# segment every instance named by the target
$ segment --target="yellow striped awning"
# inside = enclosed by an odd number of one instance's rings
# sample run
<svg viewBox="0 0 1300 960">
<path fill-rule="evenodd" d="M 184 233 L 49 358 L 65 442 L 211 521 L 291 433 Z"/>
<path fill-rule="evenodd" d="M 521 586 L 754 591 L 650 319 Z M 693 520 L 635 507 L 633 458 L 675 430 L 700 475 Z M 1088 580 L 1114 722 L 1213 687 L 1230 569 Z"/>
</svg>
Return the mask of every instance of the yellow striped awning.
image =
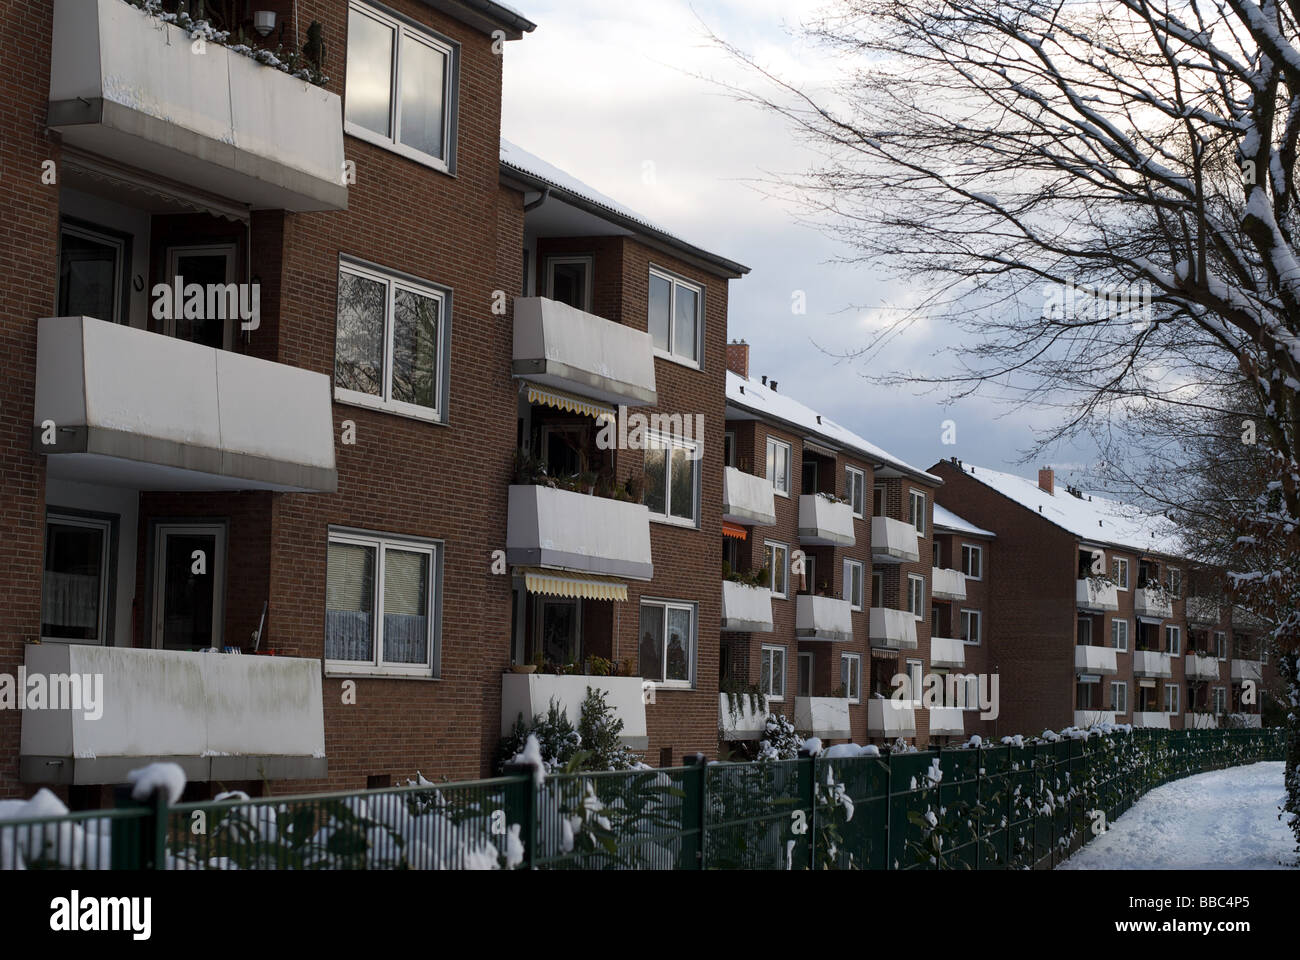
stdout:
<svg viewBox="0 0 1300 960">
<path fill-rule="evenodd" d="M 520 572 L 524 575 L 526 589 L 530 593 L 562 597 L 617 601 L 628 600 L 627 583 L 612 578 L 589 574 L 583 575 L 538 568 L 523 568 Z"/>
<path fill-rule="evenodd" d="M 616 413 L 612 407 L 551 388 L 528 383 L 527 388 L 528 403 L 550 406 L 563 411 L 589 416 L 598 420 L 615 419 Z"/>
</svg>

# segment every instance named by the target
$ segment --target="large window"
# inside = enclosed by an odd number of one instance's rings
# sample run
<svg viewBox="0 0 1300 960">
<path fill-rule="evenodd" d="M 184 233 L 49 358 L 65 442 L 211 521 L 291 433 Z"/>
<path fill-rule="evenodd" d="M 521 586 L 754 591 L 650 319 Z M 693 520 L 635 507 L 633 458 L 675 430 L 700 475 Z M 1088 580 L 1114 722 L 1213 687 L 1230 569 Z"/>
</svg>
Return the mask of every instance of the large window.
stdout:
<svg viewBox="0 0 1300 960">
<path fill-rule="evenodd" d="M 640 667 L 641 677 L 663 683 L 690 686 L 693 682 L 696 640 L 694 604 L 670 601 L 648 601 L 642 601 L 640 612 Z"/>
<path fill-rule="evenodd" d="M 865 473 L 861 470 L 847 465 L 845 469 L 846 491 L 846 496 L 852 507 L 853 516 L 859 518 L 864 517 L 865 509 Z"/>
<path fill-rule="evenodd" d="M 780 700 L 784 698 L 785 687 L 786 655 L 786 647 L 763 645 L 761 649 L 760 678 L 759 684 L 761 693 L 771 699 Z"/>
<path fill-rule="evenodd" d="M 702 335 L 703 289 L 698 286 L 657 268 L 651 268 L 649 280 L 649 305 L 648 328 L 656 352 L 677 361 L 695 366 L 699 366 Z"/>
<path fill-rule="evenodd" d="M 1118 589 L 1123 590 L 1129 589 L 1130 560 L 1121 558 L 1112 558 L 1112 577 L 1116 582 Z"/>
<path fill-rule="evenodd" d="M 440 170 L 451 171 L 454 166 L 453 140 L 455 105 L 456 47 L 451 43 L 358 0 L 350 4 L 348 27 L 345 132 L 381 145 Z"/>
<path fill-rule="evenodd" d="M 910 509 L 910 521 L 920 536 L 924 536 L 926 532 L 926 499 L 924 494 L 912 489 L 909 493 Z"/>
<path fill-rule="evenodd" d="M 960 621 L 961 635 L 964 642 L 968 644 L 977 645 L 981 643 L 981 615 L 979 611 L 962 609 L 960 613 Z"/>
<path fill-rule="evenodd" d="M 65 221 L 61 224 L 59 245 L 58 316 L 88 316 L 108 322 L 124 321 L 123 309 L 126 295 L 125 277 L 131 241 L 126 236 Z"/>
<path fill-rule="evenodd" d="M 96 644 L 107 644 L 111 629 L 108 617 L 111 561 L 112 520 L 50 513 L 46 520 L 44 566 L 41 600 L 41 639 Z"/>
<path fill-rule="evenodd" d="M 770 581 L 769 585 L 773 596 L 779 598 L 788 598 L 788 545 L 767 540 L 764 549 L 765 564 L 769 571 Z"/>
<path fill-rule="evenodd" d="M 1226 633 L 1223 631 L 1215 631 L 1213 635 L 1214 643 L 1214 654 L 1217 659 L 1221 661 L 1227 659 L 1227 650 Z"/>
<path fill-rule="evenodd" d="M 845 558 L 843 568 L 843 599 L 849 600 L 852 610 L 863 610 L 863 583 L 864 567 L 861 561 Z"/>
<path fill-rule="evenodd" d="M 982 580 L 982 547 L 968 544 L 962 544 L 962 556 L 963 572 L 970 580 Z"/>
<path fill-rule="evenodd" d="M 1124 652 L 1128 652 L 1129 624 L 1127 620 L 1118 619 L 1114 619 L 1111 624 L 1112 628 L 1112 647 L 1119 651 Z"/>
<path fill-rule="evenodd" d="M 1167 626 L 1165 629 L 1166 647 L 1167 652 L 1173 656 L 1179 656 L 1181 653 L 1181 628 L 1176 626 Z"/>
<path fill-rule="evenodd" d="M 1174 683 L 1166 683 L 1164 686 L 1165 700 L 1164 706 L 1167 713 L 1174 714 L 1180 713 L 1179 702 L 1179 686 Z"/>
<path fill-rule="evenodd" d="M 851 703 L 859 703 L 861 698 L 861 655 L 854 653 L 842 653 L 840 664 L 841 683 L 845 695 Z"/>
<path fill-rule="evenodd" d="M 919 620 L 923 618 L 925 609 L 925 584 L 923 576 L 908 574 L 908 610 Z"/>
<path fill-rule="evenodd" d="M 439 635 L 437 589 L 440 580 L 439 547 L 436 543 L 348 533 L 331 533 L 328 544 L 325 657 L 327 669 L 336 673 L 362 673 L 429 677 L 437 674 Z"/>
<path fill-rule="evenodd" d="M 768 438 L 766 448 L 766 474 L 775 492 L 788 497 L 790 493 L 790 474 L 792 454 L 791 445 L 782 441 Z"/>
<path fill-rule="evenodd" d="M 1215 715 L 1224 715 L 1227 711 L 1227 705 L 1226 688 L 1222 686 L 1217 686 L 1212 688 L 1212 710 Z"/>
<path fill-rule="evenodd" d="M 374 268 L 347 261 L 340 263 L 336 337 L 335 390 L 336 399 L 424 419 L 441 420 L 445 418 L 446 381 L 444 368 L 447 345 L 447 295 L 444 290 Z"/>
<path fill-rule="evenodd" d="M 700 450 L 698 444 L 658 434 L 648 434 L 645 453 L 645 503 L 652 515 L 669 522 L 694 526 L 698 516 Z"/>
<path fill-rule="evenodd" d="M 1127 683 L 1122 681 L 1112 681 L 1110 685 L 1111 695 L 1111 705 L 1112 711 L 1118 715 L 1123 715 L 1127 713 Z"/>
<path fill-rule="evenodd" d="M 546 294 L 548 298 L 587 312 L 592 310 L 591 302 L 593 263 L 593 258 L 588 256 L 549 257 L 546 262 Z"/>
</svg>

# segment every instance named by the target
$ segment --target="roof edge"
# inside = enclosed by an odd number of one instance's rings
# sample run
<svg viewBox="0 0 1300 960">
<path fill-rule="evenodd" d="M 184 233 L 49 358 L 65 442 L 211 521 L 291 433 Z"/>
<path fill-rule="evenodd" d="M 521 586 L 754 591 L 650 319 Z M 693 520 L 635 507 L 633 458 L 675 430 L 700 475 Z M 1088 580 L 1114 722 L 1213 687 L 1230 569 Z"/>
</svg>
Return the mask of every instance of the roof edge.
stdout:
<svg viewBox="0 0 1300 960">
<path fill-rule="evenodd" d="M 517 12 L 493 0 L 421 0 L 424 4 L 490 34 L 493 28 L 504 28 L 508 40 L 520 40 L 524 33 L 532 32 L 537 25 Z"/>
</svg>

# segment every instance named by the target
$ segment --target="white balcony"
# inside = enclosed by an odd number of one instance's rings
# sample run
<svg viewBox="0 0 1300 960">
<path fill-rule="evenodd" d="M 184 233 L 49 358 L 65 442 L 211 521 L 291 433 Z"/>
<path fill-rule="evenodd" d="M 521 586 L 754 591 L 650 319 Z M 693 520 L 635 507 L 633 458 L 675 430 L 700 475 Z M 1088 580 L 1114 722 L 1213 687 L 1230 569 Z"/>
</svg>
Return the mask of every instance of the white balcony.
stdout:
<svg viewBox="0 0 1300 960">
<path fill-rule="evenodd" d="M 929 732 L 931 736 L 964 736 L 964 711 L 957 707 L 934 707 L 929 709 Z"/>
<path fill-rule="evenodd" d="M 1189 624 L 1213 626 L 1221 622 L 1220 609 L 1213 599 L 1193 597 L 1189 597 L 1186 602 L 1186 617 Z"/>
<path fill-rule="evenodd" d="M 1219 680 L 1219 661 L 1213 657 L 1188 654 L 1185 659 L 1185 677 L 1190 680 Z"/>
<path fill-rule="evenodd" d="M 48 456 L 51 477 L 152 490 L 228 490 L 249 489 L 334 492 L 337 488 L 330 379 L 322 374 L 87 317 L 39 319 L 33 449 Z"/>
<path fill-rule="evenodd" d="M 849 699 L 842 697 L 796 697 L 794 725 L 797 731 L 821 738 L 832 739 L 846 739 L 852 736 L 850 721 Z"/>
<path fill-rule="evenodd" d="M 211 42 L 198 54 L 187 31 L 165 23 L 120 0 L 55 0 L 47 124 L 61 133 L 63 143 L 248 206 L 296 211 L 347 209 L 341 103 L 338 95 Z M 341 36 L 326 39 L 342 50 Z"/>
<path fill-rule="evenodd" d="M 1262 673 L 1260 664 L 1257 660 L 1234 659 L 1230 660 L 1230 677 L 1232 682 L 1239 682 L 1250 680 L 1258 684 L 1261 680 Z"/>
<path fill-rule="evenodd" d="M 1263 630 L 1269 626 L 1269 621 L 1245 607 L 1235 606 L 1232 610 L 1232 626 L 1252 630 Z"/>
<path fill-rule="evenodd" d="M 1134 595 L 1135 616 L 1157 619 L 1168 619 L 1173 616 L 1172 602 L 1168 594 L 1161 590 L 1149 589 L 1137 589 Z"/>
<path fill-rule="evenodd" d="M 916 634 L 916 618 L 910 612 L 881 607 L 871 607 L 869 621 L 870 643 L 872 647 L 901 650 L 915 650 L 918 646 Z"/>
<path fill-rule="evenodd" d="M 846 643 L 853 641 L 852 609 L 849 601 L 801 593 L 796 600 L 796 636 L 802 640 L 817 640 Z"/>
<path fill-rule="evenodd" d="M 1116 713 L 1112 711 L 1090 710 L 1074 710 L 1074 727 L 1086 729 L 1095 725 L 1116 723 Z"/>
<path fill-rule="evenodd" d="M 752 475 L 733 467 L 725 467 L 723 481 L 723 520 L 750 526 L 770 526 L 776 523 L 774 490 L 770 480 Z"/>
<path fill-rule="evenodd" d="M 512 374 L 537 383 L 575 392 L 610 404 L 632 406 L 655 406 L 657 402 L 653 344 L 649 334 L 544 297 L 515 298 Z"/>
<path fill-rule="evenodd" d="M 1116 649 L 1089 645 L 1075 645 L 1075 674 L 1104 675 L 1112 675 L 1117 673 L 1117 660 Z"/>
<path fill-rule="evenodd" d="M 819 494 L 802 494 L 799 499 L 798 536 L 803 545 L 851 546 L 855 543 L 854 520 L 851 503 L 833 501 Z"/>
<path fill-rule="evenodd" d="M 504 673 L 502 679 L 501 730 L 508 733 L 518 717 L 523 716 L 526 723 L 536 716 L 546 716 L 553 699 L 576 728 L 581 717 L 581 709 L 589 688 L 601 690 L 617 718 L 624 722 L 620 740 L 631 749 L 642 750 L 648 747 L 645 702 L 647 698 L 645 683 L 640 677 L 627 677 Z"/>
<path fill-rule="evenodd" d="M 1190 712 L 1186 714 L 1185 727 L 1189 729 L 1218 729 L 1218 717 L 1212 713 L 1194 712 Z"/>
<path fill-rule="evenodd" d="M 873 698 L 868 701 L 868 732 L 871 736 L 892 739 L 896 737 L 912 737 L 916 736 L 915 708 L 912 702 L 891 699 Z"/>
<path fill-rule="evenodd" d="M 1134 651 L 1132 655 L 1132 666 L 1134 676 L 1160 678 L 1172 678 L 1172 659 L 1170 654 L 1157 651 Z"/>
<path fill-rule="evenodd" d="M 932 598 L 936 600 L 955 601 L 964 601 L 967 595 L 965 574 L 960 571 L 951 569 L 932 567 L 931 592 Z"/>
<path fill-rule="evenodd" d="M 722 582 L 722 595 L 721 630 L 731 632 L 771 632 L 774 628 L 772 612 L 771 591 L 765 587 L 756 587 L 725 579 Z"/>
<path fill-rule="evenodd" d="M 1076 586 L 1077 606 L 1080 610 L 1096 612 L 1114 612 L 1119 610 L 1118 593 L 1117 585 L 1100 582 L 1091 578 L 1078 579 Z"/>
<path fill-rule="evenodd" d="M 1133 713 L 1133 727 L 1140 727 L 1166 729 L 1170 729 L 1170 714 L 1163 712 L 1148 712 L 1138 711 Z"/>
<path fill-rule="evenodd" d="M 223 781 L 318 778 L 326 774 L 321 673 L 321 661 L 301 658 L 201 653 L 63 643 L 28 644 L 25 659 L 27 675 L 94 677 L 100 717 L 83 709 L 27 710 L 22 713 L 20 763 L 24 781 L 78 784 L 123 783 L 129 771 L 156 760 L 179 763 L 191 781 Z"/>
<path fill-rule="evenodd" d="M 731 696 L 726 693 L 719 693 L 719 737 L 725 740 L 758 740 L 765 734 L 768 711 L 768 702 L 766 697 L 752 697 L 746 694 L 738 694 L 735 698 L 735 710 L 733 714 Z"/>
<path fill-rule="evenodd" d="M 508 494 L 507 562 L 514 565 L 547 567 L 636 580 L 649 580 L 653 578 L 648 509 L 643 505 L 542 486 L 511 485 Z"/>
<path fill-rule="evenodd" d="M 918 537 L 916 529 L 912 524 L 890 518 L 876 516 L 871 519 L 871 544 L 873 561 L 879 563 L 892 563 L 915 562 L 919 561 Z"/>
<path fill-rule="evenodd" d="M 932 637 L 930 643 L 930 666 L 939 668 L 960 669 L 965 668 L 965 643 L 959 638 Z"/>
</svg>

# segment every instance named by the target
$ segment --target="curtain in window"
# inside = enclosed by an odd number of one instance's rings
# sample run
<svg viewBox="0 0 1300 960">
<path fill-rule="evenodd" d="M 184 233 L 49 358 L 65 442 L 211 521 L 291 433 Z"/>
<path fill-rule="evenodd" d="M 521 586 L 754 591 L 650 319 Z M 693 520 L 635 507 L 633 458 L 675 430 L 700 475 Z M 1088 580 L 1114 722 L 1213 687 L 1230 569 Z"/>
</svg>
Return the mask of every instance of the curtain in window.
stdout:
<svg viewBox="0 0 1300 960">
<path fill-rule="evenodd" d="M 428 658 L 428 610 L 429 554 L 389 549 L 385 551 L 384 565 L 384 615 L 383 650 L 385 662 L 424 664 Z"/>
<path fill-rule="evenodd" d="M 326 659 L 373 662 L 375 548 L 354 544 L 330 543 L 328 549 L 326 632 L 325 653 Z"/>
<path fill-rule="evenodd" d="M 640 618 L 640 629 L 639 660 L 641 676 L 646 679 L 663 681 L 663 660 L 664 638 L 663 608 L 652 606 L 642 606 Z"/>
</svg>

